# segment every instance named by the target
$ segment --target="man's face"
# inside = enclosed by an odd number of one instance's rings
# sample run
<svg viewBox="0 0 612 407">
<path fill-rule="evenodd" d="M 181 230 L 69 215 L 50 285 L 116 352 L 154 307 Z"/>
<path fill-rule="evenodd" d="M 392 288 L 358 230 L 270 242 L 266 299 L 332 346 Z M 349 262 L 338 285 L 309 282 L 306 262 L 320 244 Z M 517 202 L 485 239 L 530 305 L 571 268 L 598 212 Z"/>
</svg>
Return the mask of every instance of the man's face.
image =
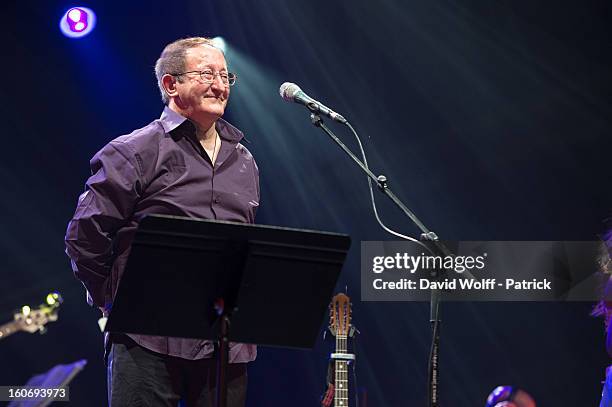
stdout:
<svg viewBox="0 0 612 407">
<path fill-rule="evenodd" d="M 224 85 L 218 74 L 212 83 L 205 83 L 198 73 L 191 73 L 182 76 L 182 83 L 176 83 L 178 97 L 174 100 L 184 111 L 187 117 L 197 122 L 205 123 L 211 120 L 215 120 L 223 115 L 229 97 L 230 89 L 229 85 Z M 209 69 L 216 73 L 223 72 L 227 73 L 227 65 L 222 52 L 215 47 L 203 45 L 195 48 L 191 48 L 186 51 L 185 64 L 185 72 L 194 71 L 203 71 Z"/>
</svg>

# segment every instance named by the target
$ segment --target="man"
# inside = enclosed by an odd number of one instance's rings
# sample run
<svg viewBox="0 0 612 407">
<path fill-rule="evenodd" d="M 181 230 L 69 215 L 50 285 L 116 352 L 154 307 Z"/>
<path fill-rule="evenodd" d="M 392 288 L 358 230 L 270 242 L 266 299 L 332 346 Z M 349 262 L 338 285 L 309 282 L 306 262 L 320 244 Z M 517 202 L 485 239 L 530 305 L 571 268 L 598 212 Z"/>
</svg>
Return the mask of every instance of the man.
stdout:
<svg viewBox="0 0 612 407">
<path fill-rule="evenodd" d="M 165 108 L 160 118 L 128 135 L 114 139 L 91 159 L 91 175 L 79 200 L 75 215 L 68 225 L 66 245 L 74 273 L 87 289 L 89 303 L 99 307 L 105 314 L 109 311 L 128 257 L 131 243 L 140 217 L 146 214 L 164 214 L 253 223 L 259 202 L 258 170 L 252 155 L 241 143 L 242 133 L 221 118 L 227 104 L 231 86 L 237 77 L 229 71 L 223 54 L 209 39 L 196 37 L 179 40 L 166 46 L 154 68 Z M 107 337 L 109 404 L 113 406 L 141 405 L 152 406 L 176 406 L 181 398 L 187 406 L 211 406 L 214 400 L 215 381 L 214 345 L 210 342 L 193 339 L 129 335 Z M 252 345 L 232 344 L 230 351 L 230 367 L 228 373 L 228 406 L 244 406 L 246 388 L 246 363 L 256 358 L 256 348 Z"/>
</svg>

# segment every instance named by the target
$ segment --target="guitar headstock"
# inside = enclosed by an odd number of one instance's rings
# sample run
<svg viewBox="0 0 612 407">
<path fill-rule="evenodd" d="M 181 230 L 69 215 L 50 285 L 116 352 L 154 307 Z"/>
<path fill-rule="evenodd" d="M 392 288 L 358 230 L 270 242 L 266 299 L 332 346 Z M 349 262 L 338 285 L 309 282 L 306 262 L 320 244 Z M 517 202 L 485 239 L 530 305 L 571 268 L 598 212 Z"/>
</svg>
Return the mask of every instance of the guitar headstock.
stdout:
<svg viewBox="0 0 612 407">
<path fill-rule="evenodd" d="M 351 324 L 351 307 L 350 298 L 342 292 L 333 297 L 330 306 L 330 323 L 329 330 L 336 336 L 348 336 Z"/>
<path fill-rule="evenodd" d="M 14 321 L 18 329 L 32 333 L 39 331 L 43 333 L 48 322 L 52 322 L 58 320 L 57 310 L 63 300 L 59 293 L 51 293 L 47 295 L 45 304 L 41 304 L 38 308 L 33 310 L 27 305 L 22 307 L 20 311 L 14 314 Z"/>
</svg>

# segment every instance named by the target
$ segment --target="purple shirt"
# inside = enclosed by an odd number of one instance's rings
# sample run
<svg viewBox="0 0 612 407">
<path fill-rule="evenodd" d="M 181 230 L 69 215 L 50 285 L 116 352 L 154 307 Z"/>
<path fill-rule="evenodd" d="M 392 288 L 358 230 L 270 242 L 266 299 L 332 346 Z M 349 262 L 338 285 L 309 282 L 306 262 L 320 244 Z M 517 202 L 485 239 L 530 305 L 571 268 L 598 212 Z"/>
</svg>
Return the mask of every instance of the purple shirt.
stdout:
<svg viewBox="0 0 612 407">
<path fill-rule="evenodd" d="M 196 137 L 196 128 L 192 122 L 166 107 L 159 119 L 140 129 L 112 141 L 100 150 L 91 160 L 91 175 L 86 184 L 86 191 L 79 197 L 76 211 L 68 226 L 66 237 L 66 251 L 71 260 L 72 268 L 76 276 L 86 287 L 90 304 L 108 309 L 111 305 L 129 254 L 133 237 L 140 217 L 146 214 L 162 214 L 253 223 L 259 202 L 259 186 L 258 169 L 252 155 L 239 141 L 244 137 L 240 131 L 222 119 L 216 121 L 216 128 L 221 140 L 221 146 L 214 165 Z M 212 357 L 213 347 L 211 342 L 197 339 L 159 337 L 129 334 L 139 345 L 159 353 L 190 359 Z M 230 348 L 230 363 L 240 363 L 254 360 L 257 355 L 255 345 L 233 344 Z"/>
</svg>

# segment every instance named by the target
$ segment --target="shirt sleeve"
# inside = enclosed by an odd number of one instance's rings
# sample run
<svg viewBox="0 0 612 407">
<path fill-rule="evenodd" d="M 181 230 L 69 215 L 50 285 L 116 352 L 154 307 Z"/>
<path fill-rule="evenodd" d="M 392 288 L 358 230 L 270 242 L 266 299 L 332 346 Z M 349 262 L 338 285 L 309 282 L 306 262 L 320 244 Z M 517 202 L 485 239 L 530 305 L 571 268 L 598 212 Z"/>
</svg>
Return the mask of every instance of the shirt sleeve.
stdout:
<svg viewBox="0 0 612 407">
<path fill-rule="evenodd" d="M 104 307 L 107 299 L 111 299 L 108 286 L 113 257 L 112 249 L 114 237 L 117 231 L 128 222 L 132 215 L 141 190 L 141 173 L 136 154 L 124 142 L 114 141 L 108 144 L 93 157 L 90 163 L 92 174 L 86 183 L 86 191 L 80 195 L 75 213 L 68 225 L 65 241 L 67 254 L 70 258 L 73 272 L 86 288 L 90 305 Z"/>
</svg>

